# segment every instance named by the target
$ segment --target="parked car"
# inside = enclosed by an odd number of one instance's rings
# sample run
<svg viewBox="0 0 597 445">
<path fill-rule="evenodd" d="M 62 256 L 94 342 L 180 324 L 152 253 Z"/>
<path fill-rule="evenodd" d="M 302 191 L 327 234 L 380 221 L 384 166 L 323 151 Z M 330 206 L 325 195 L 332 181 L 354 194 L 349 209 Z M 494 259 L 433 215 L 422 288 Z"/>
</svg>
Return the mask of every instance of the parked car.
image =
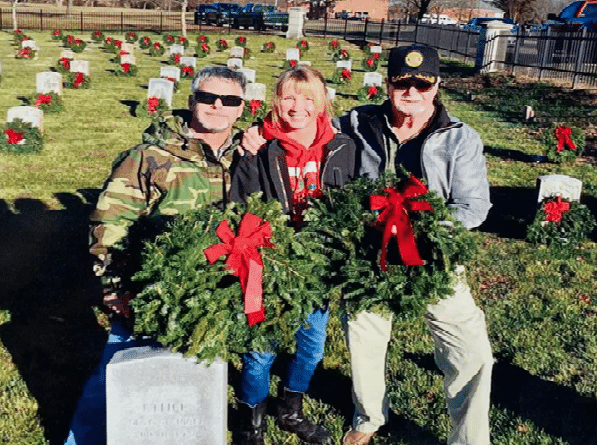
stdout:
<svg viewBox="0 0 597 445">
<path fill-rule="evenodd" d="M 549 24 L 564 24 L 578 27 L 585 27 L 589 29 L 589 31 L 597 31 L 597 0 L 586 0 L 584 1 L 574 1 L 562 10 L 559 15 L 551 14 L 548 15 Z"/>
<path fill-rule="evenodd" d="M 458 24 L 458 21 L 444 14 L 434 15 L 424 14 L 422 18 L 419 23 L 426 24 L 452 25 Z"/>
<path fill-rule="evenodd" d="M 241 26 L 246 27 L 252 27 L 256 30 L 263 30 L 270 28 L 280 29 L 285 32 L 288 28 L 288 21 L 289 17 L 288 13 L 281 13 L 272 5 L 267 5 L 247 3 L 245 7 L 230 13 L 230 17 L 231 27 L 237 29 Z"/>
<path fill-rule="evenodd" d="M 239 5 L 235 3 L 215 3 L 211 4 L 211 8 L 206 11 L 204 21 L 208 24 L 213 24 L 219 26 L 229 23 L 230 19 L 230 15 L 240 9 Z"/>
<path fill-rule="evenodd" d="M 517 27 L 515 22 L 509 18 L 477 17 L 471 19 L 468 23 L 464 25 L 464 29 L 469 31 L 474 30 L 479 30 L 482 26 L 488 22 L 493 21 L 499 21 L 503 23 L 514 25 Z"/>
</svg>

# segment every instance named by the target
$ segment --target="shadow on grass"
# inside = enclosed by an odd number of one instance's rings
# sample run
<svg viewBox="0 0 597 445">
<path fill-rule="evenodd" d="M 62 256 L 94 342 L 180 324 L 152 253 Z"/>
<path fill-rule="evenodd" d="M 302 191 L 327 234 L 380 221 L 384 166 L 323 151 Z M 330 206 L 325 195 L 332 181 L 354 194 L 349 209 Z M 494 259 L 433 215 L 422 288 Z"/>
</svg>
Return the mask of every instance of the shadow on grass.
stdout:
<svg viewBox="0 0 597 445">
<path fill-rule="evenodd" d="M 529 221 L 534 217 L 537 206 L 537 193 L 536 189 L 517 187 L 497 186 L 490 189 L 490 198 L 492 203 L 492 207 L 485 222 L 479 228 L 482 232 L 493 233 L 500 237 L 518 239 L 524 239 L 526 236 L 526 227 Z"/>
<path fill-rule="evenodd" d="M 70 420 L 85 380 L 99 359 L 106 339 L 106 333 L 98 324 L 92 308 L 102 300 L 99 284 L 92 275 L 91 263 L 87 248 L 88 216 L 92 205 L 75 195 L 64 193 L 56 195 L 65 208 L 60 210 L 49 209 L 39 200 L 24 198 L 16 199 L 13 212 L 5 201 L 0 201 L 0 290 L 0 309 L 8 311 L 10 320 L 0 326 L 0 340 L 7 349 L 33 397 L 39 404 L 39 418 L 51 445 L 62 443 L 68 430 Z"/>
<path fill-rule="evenodd" d="M 140 102 L 136 100 L 121 100 L 120 103 L 128 107 L 129 107 L 129 112 L 131 116 L 135 117 L 137 116 L 136 112 L 137 108 L 140 104 Z"/>
</svg>

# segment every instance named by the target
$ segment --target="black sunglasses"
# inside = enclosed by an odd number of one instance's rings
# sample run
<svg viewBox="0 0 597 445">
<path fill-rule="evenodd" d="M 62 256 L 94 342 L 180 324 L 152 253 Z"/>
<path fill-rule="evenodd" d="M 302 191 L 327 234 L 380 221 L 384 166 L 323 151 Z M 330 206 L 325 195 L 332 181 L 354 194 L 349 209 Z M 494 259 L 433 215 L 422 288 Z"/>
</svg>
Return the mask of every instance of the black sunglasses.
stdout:
<svg viewBox="0 0 597 445">
<path fill-rule="evenodd" d="M 213 105 L 219 98 L 223 106 L 230 107 L 236 107 L 241 105 L 243 100 L 240 96 L 232 95 L 218 95 L 211 93 L 199 90 L 194 93 L 194 97 L 196 101 L 200 103 L 205 104 Z"/>
<path fill-rule="evenodd" d="M 427 82 L 422 80 L 416 79 L 404 79 L 391 84 L 395 89 L 409 89 L 413 87 L 420 91 L 426 91 L 432 88 L 436 84 Z"/>
</svg>

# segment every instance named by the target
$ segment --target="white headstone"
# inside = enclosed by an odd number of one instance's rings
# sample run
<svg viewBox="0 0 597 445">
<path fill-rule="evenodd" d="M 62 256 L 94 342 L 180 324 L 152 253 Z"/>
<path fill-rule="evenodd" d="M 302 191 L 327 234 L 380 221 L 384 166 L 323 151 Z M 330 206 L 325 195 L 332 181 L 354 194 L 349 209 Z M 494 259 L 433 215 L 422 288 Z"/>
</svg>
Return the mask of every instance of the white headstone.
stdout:
<svg viewBox="0 0 597 445">
<path fill-rule="evenodd" d="M 172 45 L 169 50 L 169 55 L 178 54 L 184 55 L 184 46 L 182 45 Z"/>
<path fill-rule="evenodd" d="M 23 40 L 21 43 L 21 48 L 29 48 L 34 50 L 38 50 L 39 49 L 36 44 L 36 41 L 34 40 Z"/>
<path fill-rule="evenodd" d="M 36 76 L 36 90 L 38 94 L 44 94 L 55 93 L 61 96 L 62 92 L 62 74 L 58 72 L 39 72 Z"/>
<path fill-rule="evenodd" d="M 60 55 L 60 59 L 65 58 L 69 59 L 70 60 L 74 59 L 75 53 L 71 50 L 63 50 Z"/>
<path fill-rule="evenodd" d="M 335 99 L 336 91 L 335 89 L 330 87 L 326 87 L 328 96 L 330 100 L 334 100 Z"/>
<path fill-rule="evenodd" d="M 523 108 L 523 120 L 526 122 L 531 122 L 535 120 L 536 115 L 533 107 L 526 104 Z"/>
<path fill-rule="evenodd" d="M 174 83 L 166 79 L 162 78 L 150 78 L 148 85 L 148 99 L 151 97 L 156 97 L 156 98 L 165 100 L 168 106 L 172 107 L 172 100 L 174 92 Z"/>
<path fill-rule="evenodd" d="M 227 444 L 227 363 L 217 360 L 208 367 L 192 359 L 185 359 L 182 354 L 174 353 L 162 348 L 139 347 L 117 352 L 106 367 L 107 445 L 195 445 L 199 444 L 222 445 Z"/>
<path fill-rule="evenodd" d="M 241 58 L 241 60 L 244 56 L 244 48 L 239 46 L 235 46 L 230 49 L 230 57 L 233 58 Z"/>
<path fill-rule="evenodd" d="M 73 72 L 81 72 L 87 76 L 91 75 L 90 74 L 89 65 L 89 61 L 85 60 L 72 60 L 70 63 L 70 71 Z"/>
<path fill-rule="evenodd" d="M 298 48 L 290 48 L 286 50 L 286 60 L 300 60 L 300 52 Z"/>
<path fill-rule="evenodd" d="M 125 51 L 130 54 L 134 54 L 135 50 L 135 46 L 133 43 L 123 42 L 122 43 L 120 49 L 121 51 Z"/>
<path fill-rule="evenodd" d="M 266 99 L 266 85 L 261 83 L 249 83 L 246 87 L 245 97 L 246 101 L 254 100 L 258 100 L 265 101 Z"/>
<path fill-rule="evenodd" d="M 19 106 L 8 109 L 7 113 L 7 117 L 6 121 L 11 122 L 16 119 L 20 119 L 25 122 L 31 123 L 35 127 L 39 128 L 41 131 L 43 126 L 43 111 L 37 107 L 29 106 Z"/>
<path fill-rule="evenodd" d="M 373 54 L 377 53 L 381 54 L 382 52 L 382 47 L 380 46 L 373 46 L 371 47 L 370 48 L 370 52 Z"/>
<path fill-rule="evenodd" d="M 120 56 L 120 63 L 123 64 L 127 63 L 132 65 L 136 65 L 136 59 L 134 55 L 132 54 L 127 54 Z"/>
<path fill-rule="evenodd" d="M 538 194 L 538 202 L 542 201 L 546 198 L 559 196 L 571 201 L 579 201 L 581 196 L 582 186 L 582 181 L 578 179 L 565 175 L 556 174 L 554 175 L 547 175 L 539 176 L 537 180 Z"/>
<path fill-rule="evenodd" d="M 381 73 L 375 72 L 366 72 L 364 75 L 363 86 L 372 85 L 379 86 L 379 87 L 383 86 L 383 77 Z"/>
<path fill-rule="evenodd" d="M 345 68 L 349 70 L 350 72 L 352 69 L 352 60 L 340 60 L 336 62 L 336 68 Z"/>
<path fill-rule="evenodd" d="M 312 65 L 311 61 L 298 61 L 298 65 L 310 66 Z"/>
<path fill-rule="evenodd" d="M 247 68 L 241 68 L 243 69 L 239 69 L 238 71 L 244 74 L 247 81 L 248 82 L 255 82 L 256 76 L 256 70 Z"/>
<path fill-rule="evenodd" d="M 180 60 L 180 65 L 183 66 L 189 66 L 193 68 L 193 70 L 196 70 L 197 64 L 197 58 L 195 57 L 181 57 Z"/>
<path fill-rule="evenodd" d="M 227 60 L 227 67 L 233 69 L 242 69 L 243 67 L 243 60 L 238 58 L 231 58 Z"/>
<path fill-rule="evenodd" d="M 180 67 L 176 66 L 165 66 L 160 68 L 160 77 L 164 78 L 172 78 L 176 79 L 177 82 L 179 82 L 181 77 L 181 71 Z"/>
</svg>

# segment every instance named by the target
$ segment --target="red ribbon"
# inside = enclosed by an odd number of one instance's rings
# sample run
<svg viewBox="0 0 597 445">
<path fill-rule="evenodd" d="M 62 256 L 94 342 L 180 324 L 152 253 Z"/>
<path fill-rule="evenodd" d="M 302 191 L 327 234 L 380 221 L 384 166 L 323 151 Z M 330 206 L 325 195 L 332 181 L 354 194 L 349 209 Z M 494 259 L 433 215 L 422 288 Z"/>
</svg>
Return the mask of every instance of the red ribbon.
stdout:
<svg viewBox="0 0 597 445">
<path fill-rule="evenodd" d="M 331 40 L 331 46 L 334 48 L 338 47 L 339 42 L 337 40 L 333 40 L 332 42 Z"/>
<path fill-rule="evenodd" d="M 383 189 L 387 195 L 370 195 L 370 202 L 371 210 L 382 210 L 377 219 L 378 227 L 383 228 L 382 251 L 380 259 L 380 267 L 383 271 L 387 271 L 387 246 L 393 234 L 392 230 L 395 226 L 397 243 L 402 260 L 405 265 L 424 265 L 423 261 L 418 252 L 410 219 L 409 212 L 418 211 L 433 211 L 428 201 L 416 201 L 412 199 L 419 196 L 428 191 L 425 185 L 412 175 L 403 185 L 400 190 L 390 187 Z"/>
<path fill-rule="evenodd" d="M 61 66 L 65 69 L 70 69 L 70 59 L 65 57 L 66 58 L 61 58 L 60 61 Z"/>
<path fill-rule="evenodd" d="M 128 73 L 130 70 L 130 65 L 129 63 L 125 63 L 121 65 L 122 68 L 124 73 Z"/>
<path fill-rule="evenodd" d="M 250 100 L 249 105 L 251 115 L 254 116 L 259 108 L 261 107 L 262 103 L 260 100 L 252 99 L 254 100 Z"/>
<path fill-rule="evenodd" d="M 121 48 L 122 42 L 119 40 L 115 40 L 114 43 L 115 46 L 119 48 Z"/>
<path fill-rule="evenodd" d="M 349 81 L 351 78 L 351 71 L 347 69 L 343 69 L 342 72 L 342 76 L 345 80 Z"/>
<path fill-rule="evenodd" d="M 84 74 L 81 72 L 77 72 L 75 78 L 75 79 L 73 84 L 74 88 L 77 88 L 83 83 L 84 79 Z"/>
<path fill-rule="evenodd" d="M 367 58 L 366 63 L 369 67 L 372 67 L 374 63 L 374 60 L 371 58 Z"/>
<path fill-rule="evenodd" d="M 52 97 L 53 96 L 49 95 L 40 94 L 34 105 L 36 107 L 38 107 L 43 104 L 50 104 L 51 102 Z"/>
<path fill-rule="evenodd" d="M 201 48 L 204 53 L 209 53 L 209 47 L 206 43 L 202 43 Z"/>
<path fill-rule="evenodd" d="M 148 112 L 152 113 L 156 111 L 159 104 L 160 99 L 156 97 L 150 97 L 148 100 L 147 104 L 148 108 Z"/>
<path fill-rule="evenodd" d="M 173 59 L 176 64 L 179 64 L 180 63 L 181 55 L 179 54 L 174 54 Z"/>
<path fill-rule="evenodd" d="M 560 222 L 562 220 L 563 214 L 569 211 L 571 206 L 569 202 L 563 201 L 562 196 L 557 196 L 556 199 L 545 203 L 543 209 L 543 210 L 546 215 L 546 221 L 556 222 Z"/>
<path fill-rule="evenodd" d="M 66 39 L 68 43 L 72 43 L 74 40 L 75 39 L 73 35 L 67 35 L 67 38 Z"/>
<path fill-rule="evenodd" d="M 201 35 L 199 38 L 199 39 L 201 42 L 205 42 L 207 41 L 207 37 L 205 35 Z"/>
<path fill-rule="evenodd" d="M 204 250 L 207 259 L 211 265 L 223 256 L 227 254 L 226 265 L 233 275 L 239 277 L 245 299 L 244 304 L 244 311 L 247 316 L 248 324 L 253 325 L 266 319 L 262 299 L 262 285 L 263 263 L 257 247 L 275 247 L 268 241 L 272 236 L 271 225 L 254 214 L 246 213 L 241 220 L 237 237 L 235 237 L 227 221 L 222 221 L 216 230 L 216 234 L 224 242 L 210 246 Z"/>
<path fill-rule="evenodd" d="M 341 51 L 340 49 L 340 53 L 342 57 L 343 58 L 348 58 L 348 53 L 347 51 L 342 49 Z"/>
<path fill-rule="evenodd" d="M 380 54 L 378 53 L 373 53 L 372 56 L 373 59 L 379 59 Z"/>
<path fill-rule="evenodd" d="M 182 67 L 182 73 L 184 74 L 193 75 L 194 73 L 194 71 L 192 67 L 190 66 L 186 66 L 186 65 Z"/>
<path fill-rule="evenodd" d="M 176 78 L 171 77 L 167 77 L 167 80 L 171 81 L 171 82 L 176 84 L 177 82 Z"/>
<path fill-rule="evenodd" d="M 293 59 L 292 58 L 289 62 L 290 67 L 294 68 L 297 64 L 298 63 L 297 60 Z"/>
<path fill-rule="evenodd" d="M 367 91 L 367 96 L 368 98 L 372 98 L 374 96 L 378 93 L 378 90 L 376 86 L 374 85 L 373 85 L 369 87 Z"/>
<path fill-rule="evenodd" d="M 20 55 L 23 56 L 30 56 L 31 52 L 32 51 L 28 48 L 24 48 L 20 51 Z"/>
<path fill-rule="evenodd" d="M 24 133 L 22 132 L 18 132 L 12 129 L 8 129 L 4 131 L 5 134 L 8 138 L 8 144 L 17 144 L 23 140 L 24 138 Z"/>
<path fill-rule="evenodd" d="M 558 143 L 556 150 L 556 152 L 561 152 L 566 145 L 570 150 L 576 150 L 577 147 L 570 137 L 572 132 L 572 128 L 568 127 L 563 127 L 560 124 L 554 131 L 554 133 Z"/>
<path fill-rule="evenodd" d="M 161 46 L 162 45 L 158 42 L 155 42 L 154 44 L 154 48 L 159 49 Z"/>
</svg>

